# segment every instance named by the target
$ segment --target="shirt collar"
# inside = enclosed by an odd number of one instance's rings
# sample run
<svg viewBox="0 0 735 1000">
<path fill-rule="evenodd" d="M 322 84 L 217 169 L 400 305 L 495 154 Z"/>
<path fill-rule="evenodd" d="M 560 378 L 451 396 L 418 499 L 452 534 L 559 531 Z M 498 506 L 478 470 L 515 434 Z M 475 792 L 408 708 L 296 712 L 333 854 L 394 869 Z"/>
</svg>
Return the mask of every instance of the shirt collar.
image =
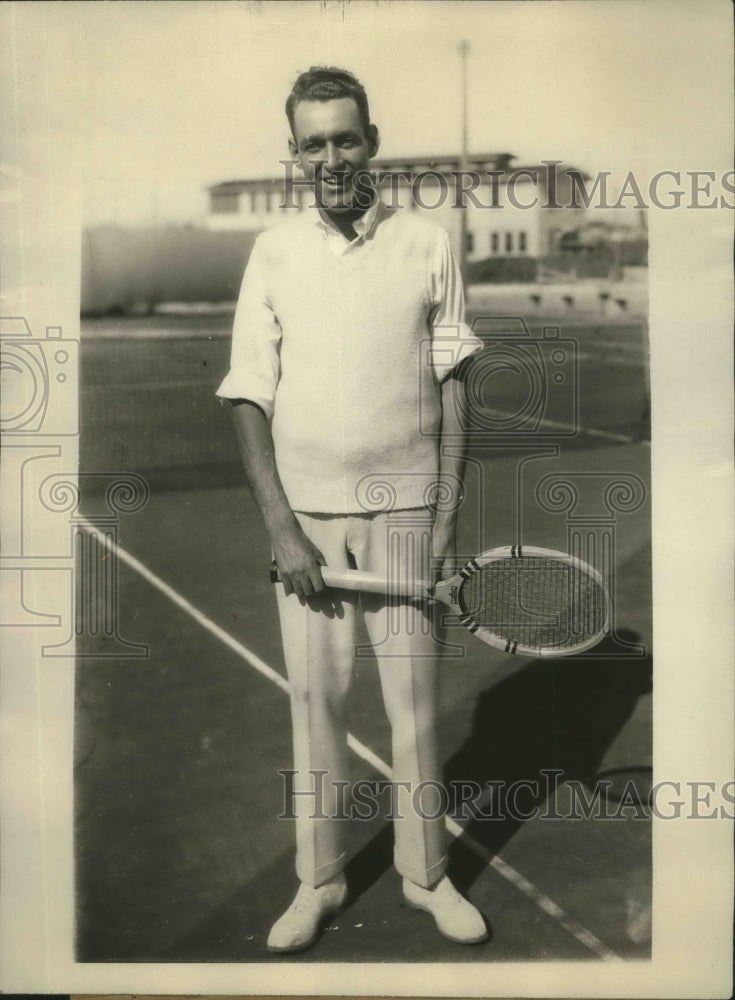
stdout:
<svg viewBox="0 0 735 1000">
<path fill-rule="evenodd" d="M 374 203 L 364 214 L 357 219 L 353 225 L 359 239 L 363 239 L 371 233 L 378 220 L 382 204 L 380 197 L 376 196 Z M 319 210 L 315 205 L 312 210 L 314 223 L 324 231 L 328 235 L 334 234 L 343 235 L 331 223 L 324 219 Z"/>
</svg>

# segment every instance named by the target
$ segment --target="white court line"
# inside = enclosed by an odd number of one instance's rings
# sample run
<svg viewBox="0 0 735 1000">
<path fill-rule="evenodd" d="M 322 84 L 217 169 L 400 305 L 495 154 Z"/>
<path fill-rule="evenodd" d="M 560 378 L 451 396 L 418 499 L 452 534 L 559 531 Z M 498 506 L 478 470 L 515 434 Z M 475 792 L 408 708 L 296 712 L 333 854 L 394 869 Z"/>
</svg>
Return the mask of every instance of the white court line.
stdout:
<svg viewBox="0 0 735 1000">
<path fill-rule="evenodd" d="M 602 363 L 607 366 L 620 367 L 639 368 L 648 363 L 647 359 L 638 360 L 631 358 L 614 355 L 605 355 L 601 353 L 588 352 L 580 351 L 577 356 L 579 360 L 584 361 L 589 360 Z"/>
<path fill-rule="evenodd" d="M 626 341 L 618 340 L 600 339 L 596 337 L 590 337 L 589 339 L 577 338 L 577 344 L 583 346 L 588 349 L 592 347 L 607 347 L 616 350 L 626 350 L 632 352 L 637 352 L 647 357 L 647 349 L 640 340 L 632 340 Z"/>
<path fill-rule="evenodd" d="M 158 380 L 127 382 L 116 382 L 112 387 L 113 391 L 138 392 L 155 391 L 161 389 L 177 389 L 197 387 L 209 384 L 209 380 L 199 377 L 192 377 L 180 379 Z M 108 388 L 108 382 L 103 385 L 93 384 L 83 387 L 82 392 L 91 395 L 98 394 L 101 388 Z"/>
<path fill-rule="evenodd" d="M 144 579 L 190 615 L 193 619 L 286 693 L 290 690 L 287 680 L 250 650 L 215 623 L 172 587 L 155 574 L 136 558 L 82 517 L 78 523 L 95 536 L 124 563 L 140 574 Z M 488 865 L 557 922 L 581 943 L 601 958 L 610 961 L 622 961 L 621 957 L 609 949 L 591 932 L 569 917 L 566 912 L 510 865 L 497 855 L 492 855 L 455 821 L 446 816 L 446 828 L 453 838 L 463 837 L 466 844 L 483 858 Z M 389 780 L 393 777 L 391 768 L 379 757 L 352 734 L 348 732 L 347 743 L 353 752 Z"/>
<path fill-rule="evenodd" d="M 650 440 L 636 438 L 632 436 L 619 434 L 605 430 L 580 426 L 575 429 L 575 425 L 543 418 L 538 418 L 537 423 L 543 426 L 563 430 L 572 430 L 577 429 L 579 433 L 590 436 L 597 437 L 622 443 L 637 444 L 647 447 L 651 446 Z M 506 419 L 516 414 L 512 412 L 490 407 L 484 407 L 484 412 Z M 514 431 L 507 431 L 507 435 L 512 435 Z M 498 431 L 499 437 L 504 431 Z"/>
</svg>

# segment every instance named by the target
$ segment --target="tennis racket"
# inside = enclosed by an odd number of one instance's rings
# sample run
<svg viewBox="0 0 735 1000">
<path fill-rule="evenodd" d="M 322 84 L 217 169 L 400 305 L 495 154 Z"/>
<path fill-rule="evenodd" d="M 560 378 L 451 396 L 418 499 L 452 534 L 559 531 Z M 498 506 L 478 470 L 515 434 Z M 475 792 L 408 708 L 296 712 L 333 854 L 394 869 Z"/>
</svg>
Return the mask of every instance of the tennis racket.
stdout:
<svg viewBox="0 0 735 1000">
<path fill-rule="evenodd" d="M 440 602 L 477 638 L 507 653 L 546 657 L 559 657 L 583 652 L 598 643 L 609 630 L 611 614 L 610 596 L 601 574 L 587 563 L 566 553 L 538 547 L 516 545 L 491 549 L 476 556 L 463 565 L 456 575 L 433 586 L 414 580 L 396 580 L 365 571 L 321 568 L 322 578 L 328 587 Z M 271 580 L 278 581 L 276 564 L 271 568 Z"/>
</svg>

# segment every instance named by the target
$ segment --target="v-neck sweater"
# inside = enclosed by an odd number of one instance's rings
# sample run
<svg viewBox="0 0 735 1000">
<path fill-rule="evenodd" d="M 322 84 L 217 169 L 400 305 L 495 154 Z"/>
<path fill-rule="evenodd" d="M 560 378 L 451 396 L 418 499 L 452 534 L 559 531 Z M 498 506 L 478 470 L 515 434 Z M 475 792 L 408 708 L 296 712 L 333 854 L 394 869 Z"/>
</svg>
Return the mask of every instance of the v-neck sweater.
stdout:
<svg viewBox="0 0 735 1000">
<path fill-rule="evenodd" d="M 408 212 L 386 212 L 358 244 L 339 256 L 331 252 L 313 220 L 299 219 L 262 233 L 256 242 L 257 260 L 272 317 L 270 355 L 276 384 L 272 407 L 272 431 L 277 469 L 292 509 L 312 513 L 352 513 L 421 507 L 430 503 L 438 476 L 438 443 L 441 426 L 441 388 L 433 352 L 431 271 L 438 241 L 447 235 L 429 220 Z M 438 348 L 450 357 L 446 370 L 480 345 L 471 335 L 462 341 L 459 329 Z"/>
</svg>

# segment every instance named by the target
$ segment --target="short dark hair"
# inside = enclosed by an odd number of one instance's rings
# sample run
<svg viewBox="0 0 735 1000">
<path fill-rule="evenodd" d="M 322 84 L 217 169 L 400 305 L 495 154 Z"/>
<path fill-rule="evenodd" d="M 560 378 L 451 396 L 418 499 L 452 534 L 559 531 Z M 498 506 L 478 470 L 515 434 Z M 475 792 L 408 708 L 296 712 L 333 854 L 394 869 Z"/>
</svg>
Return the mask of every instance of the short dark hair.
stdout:
<svg viewBox="0 0 735 1000">
<path fill-rule="evenodd" d="M 343 98 L 352 98 L 356 102 L 362 123 L 366 134 L 370 123 L 370 115 L 367 94 L 357 78 L 348 71 L 337 67 L 325 66 L 313 66 L 308 70 L 301 73 L 296 80 L 286 102 L 285 110 L 291 129 L 294 134 L 294 114 L 297 104 L 303 101 L 326 101 Z"/>
</svg>

